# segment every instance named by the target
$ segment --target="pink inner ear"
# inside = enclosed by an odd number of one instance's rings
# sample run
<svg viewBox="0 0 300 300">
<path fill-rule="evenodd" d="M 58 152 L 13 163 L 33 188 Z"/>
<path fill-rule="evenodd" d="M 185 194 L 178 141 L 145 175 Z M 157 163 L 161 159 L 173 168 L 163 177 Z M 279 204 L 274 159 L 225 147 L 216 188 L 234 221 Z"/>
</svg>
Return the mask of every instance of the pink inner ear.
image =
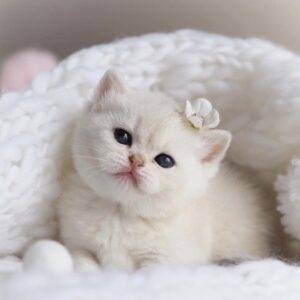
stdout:
<svg viewBox="0 0 300 300">
<path fill-rule="evenodd" d="M 231 141 L 231 135 L 229 132 L 222 130 L 210 130 L 205 134 L 204 139 L 204 141 L 207 153 L 205 155 L 202 159 L 203 162 L 219 162 L 223 159 Z"/>
<path fill-rule="evenodd" d="M 94 100 L 91 104 L 89 108 L 90 111 L 95 112 L 99 112 L 101 109 L 103 97 L 108 93 L 112 91 L 123 94 L 127 91 L 126 90 L 125 86 L 120 78 L 116 72 L 112 70 L 108 70 L 104 75 L 97 86 L 95 95 Z"/>
<path fill-rule="evenodd" d="M 210 162 L 216 159 L 220 154 L 223 150 L 224 146 L 220 144 L 211 144 L 209 148 L 209 152 L 207 154 L 202 160 L 204 162 Z"/>
<path fill-rule="evenodd" d="M 107 93 L 111 91 L 114 91 L 118 93 L 123 93 L 125 92 L 125 88 L 121 80 L 115 71 L 109 70 L 104 75 L 99 84 L 97 93 L 98 95 L 98 97 L 100 97 Z"/>
</svg>

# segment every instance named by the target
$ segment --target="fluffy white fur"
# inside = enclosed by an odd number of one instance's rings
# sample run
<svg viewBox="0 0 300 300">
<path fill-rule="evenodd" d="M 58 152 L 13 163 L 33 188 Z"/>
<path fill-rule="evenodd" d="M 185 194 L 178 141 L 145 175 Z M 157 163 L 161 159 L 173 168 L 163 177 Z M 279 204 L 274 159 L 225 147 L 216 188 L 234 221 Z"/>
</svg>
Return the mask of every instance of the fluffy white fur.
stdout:
<svg viewBox="0 0 300 300">
<path fill-rule="evenodd" d="M 264 257 L 271 253 L 272 211 L 266 211 L 266 203 L 270 202 L 238 173 L 234 173 L 228 166 L 223 166 L 222 171 L 218 172 L 220 162 L 223 158 L 231 140 L 231 133 L 220 130 L 195 130 L 185 116 L 184 109 L 173 100 L 160 93 L 128 90 L 114 72 L 107 72 L 101 81 L 91 104 L 81 118 L 77 127 L 73 143 L 73 157 L 76 170 L 68 172 L 64 183 L 62 196 L 59 200 L 59 219 L 61 240 L 72 251 L 78 268 L 86 268 L 86 264 L 94 260 L 105 266 L 110 265 L 132 269 L 154 263 L 192 264 L 228 259 L 255 258 Z M 118 142 L 114 136 L 115 128 L 122 128 L 132 134 L 132 145 L 125 145 Z M 163 169 L 154 159 L 161 153 L 167 153 L 175 159 L 175 166 Z M 135 165 L 129 158 L 134 155 L 140 157 L 139 165 Z"/>
<path fill-rule="evenodd" d="M 299 260 L 300 256 L 300 167 L 300 162 L 299 158 L 294 158 L 291 162 L 287 172 L 287 174 L 278 176 L 276 183 L 276 188 L 279 192 L 278 197 L 278 209 L 282 215 L 282 224 L 285 230 L 294 240 L 290 240 L 289 246 L 290 254 Z"/>
</svg>

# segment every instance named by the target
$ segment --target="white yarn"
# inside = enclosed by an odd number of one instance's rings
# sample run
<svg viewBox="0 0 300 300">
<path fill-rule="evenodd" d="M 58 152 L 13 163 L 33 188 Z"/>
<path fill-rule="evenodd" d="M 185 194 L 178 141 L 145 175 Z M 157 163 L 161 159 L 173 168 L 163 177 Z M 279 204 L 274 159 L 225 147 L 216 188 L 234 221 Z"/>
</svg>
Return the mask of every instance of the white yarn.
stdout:
<svg viewBox="0 0 300 300">
<path fill-rule="evenodd" d="M 300 109 L 300 60 L 298 56 L 268 42 L 256 39 L 235 39 L 189 30 L 183 30 L 168 34 L 154 34 L 133 38 L 129 38 L 106 45 L 96 46 L 78 52 L 68 58 L 51 72 L 44 73 L 37 77 L 29 90 L 21 94 L 4 94 L 0 100 L 0 255 L 22 254 L 25 248 L 34 240 L 54 237 L 55 230 L 53 201 L 60 195 L 60 184 L 59 179 L 68 155 L 69 134 L 75 119 L 89 99 L 94 87 L 106 69 L 113 67 L 121 71 L 133 87 L 160 90 L 183 102 L 187 99 L 208 98 L 220 113 L 222 121 L 221 126 L 234 132 L 234 139 L 229 155 L 235 161 L 251 169 L 268 183 L 273 184 L 278 173 L 286 169 L 293 156 L 299 155 Z M 175 270 L 162 267 L 129 275 L 124 273 L 104 272 L 89 277 L 77 275 L 18 274 L 6 278 L 1 285 L 4 299 L 74 299 L 74 295 L 92 299 L 142 299 L 192 299 L 199 296 L 203 299 L 225 299 L 266 299 L 299 298 L 299 268 L 274 261 L 248 263 L 234 268 L 224 268 L 209 266 L 200 268 Z M 298 181 L 300 177 L 299 165 L 290 167 L 287 175 L 278 180 L 277 188 L 280 192 L 280 210 L 285 214 L 284 221 L 288 232 L 299 238 L 300 227 L 298 206 L 300 191 Z M 0 264 L 2 273 L 20 269 L 20 261 L 8 259 Z M 33 268 L 36 261 L 26 254 L 25 268 Z"/>
</svg>

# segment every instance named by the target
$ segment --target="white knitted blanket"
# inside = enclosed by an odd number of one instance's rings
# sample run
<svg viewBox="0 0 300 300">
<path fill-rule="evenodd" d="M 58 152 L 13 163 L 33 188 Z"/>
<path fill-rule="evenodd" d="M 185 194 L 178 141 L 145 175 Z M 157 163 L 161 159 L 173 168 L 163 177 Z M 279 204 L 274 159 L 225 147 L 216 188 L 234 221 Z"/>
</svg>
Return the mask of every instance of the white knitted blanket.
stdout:
<svg viewBox="0 0 300 300">
<path fill-rule="evenodd" d="M 44 274 L 30 273 L 26 274 L 16 273 L 3 279 L 0 288 L 0 300 L 109 300 L 183 300 L 199 299 L 207 300 L 299 300 L 300 292 L 300 268 L 286 265 L 276 260 L 267 260 L 259 262 L 249 262 L 233 267 L 207 266 L 188 268 L 178 268 L 154 267 L 131 274 L 109 270 L 94 274 L 83 275 L 77 274 Z"/>
<path fill-rule="evenodd" d="M 198 97 L 209 98 L 221 113 L 222 126 L 232 131 L 235 136 L 229 155 L 233 160 L 255 171 L 262 180 L 272 185 L 279 172 L 286 169 L 291 159 L 300 150 L 300 121 L 300 61 L 299 57 L 282 48 L 258 39 L 235 39 L 189 30 L 184 30 L 169 34 L 155 34 L 121 40 L 111 44 L 97 46 L 80 51 L 69 57 L 51 72 L 41 74 L 34 81 L 31 89 L 22 94 L 4 94 L 0 100 L 0 256 L 22 254 L 24 250 L 34 239 L 51 237 L 55 230 L 53 201 L 60 195 L 60 176 L 65 162 L 69 157 L 68 153 L 69 136 L 74 120 L 88 100 L 95 85 L 106 69 L 113 67 L 119 69 L 133 87 L 159 89 L 181 101 Z M 300 286 L 295 283 L 300 277 L 300 271 L 296 268 L 274 261 L 247 263 L 237 267 L 229 268 L 209 266 L 200 268 L 171 270 L 160 268 L 129 275 L 107 271 L 90 277 L 81 277 L 77 275 L 62 276 L 61 280 L 47 275 L 18 274 L 7 277 L 3 269 L 16 267 L 12 261 L 1 264 L 3 281 L 0 290 L 7 292 L 5 299 L 49 299 L 113 299 L 151 299 L 155 297 L 159 299 L 181 299 L 185 297 L 207 299 L 241 299 L 242 294 L 245 298 L 278 299 L 284 294 L 286 299 L 300 299 Z M 34 295 L 35 287 L 34 279 L 40 287 Z"/>
</svg>

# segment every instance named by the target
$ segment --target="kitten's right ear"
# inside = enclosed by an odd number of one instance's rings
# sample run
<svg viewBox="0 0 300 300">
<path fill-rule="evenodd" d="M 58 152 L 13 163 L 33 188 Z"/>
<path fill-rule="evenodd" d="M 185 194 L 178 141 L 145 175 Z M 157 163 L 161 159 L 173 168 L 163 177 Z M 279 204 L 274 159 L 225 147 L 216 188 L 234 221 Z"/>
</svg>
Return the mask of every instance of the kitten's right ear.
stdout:
<svg viewBox="0 0 300 300">
<path fill-rule="evenodd" d="M 117 73 L 117 72 L 111 69 L 107 71 L 106 71 L 99 83 L 97 89 L 97 96 L 100 97 L 104 96 L 107 93 L 114 91 L 118 93 L 125 93 L 125 86 L 121 78 Z"/>
<path fill-rule="evenodd" d="M 101 79 L 96 88 L 94 102 L 91 107 L 93 111 L 94 110 L 100 107 L 102 98 L 107 94 L 113 91 L 120 94 L 125 94 L 126 90 L 125 86 L 121 78 L 117 73 L 117 72 L 111 69 L 107 71 L 106 72 Z"/>
</svg>

